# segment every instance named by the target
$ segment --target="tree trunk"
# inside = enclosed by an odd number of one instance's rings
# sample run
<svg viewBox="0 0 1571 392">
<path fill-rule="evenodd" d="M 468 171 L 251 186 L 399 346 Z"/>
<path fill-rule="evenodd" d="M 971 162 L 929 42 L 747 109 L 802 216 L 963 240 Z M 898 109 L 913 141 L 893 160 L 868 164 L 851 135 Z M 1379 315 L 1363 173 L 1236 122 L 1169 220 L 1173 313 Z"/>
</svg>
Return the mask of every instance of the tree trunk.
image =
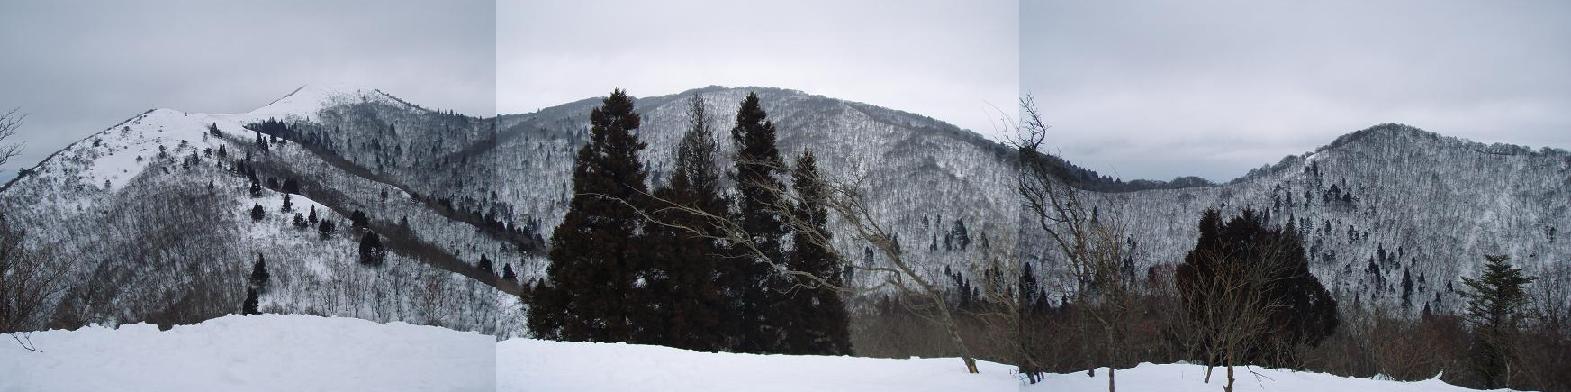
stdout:
<svg viewBox="0 0 1571 392">
<path fill-rule="evenodd" d="M 1108 392 L 1116 392 L 1115 376 L 1116 372 L 1116 368 L 1110 366 L 1108 372 Z"/>
<path fill-rule="evenodd" d="M 1233 358 L 1232 353 L 1228 353 L 1226 362 L 1227 378 L 1227 383 L 1224 388 L 1224 392 L 1233 392 L 1234 383 L 1235 379 L 1234 377 Z"/>
<path fill-rule="evenodd" d="M 1208 362 L 1206 365 L 1205 375 L 1204 379 L 1204 383 L 1209 383 L 1209 379 L 1211 378 L 1212 372 L 1214 368 L 1213 364 Z"/>
<path fill-rule="evenodd" d="M 962 337 L 954 319 L 947 309 L 940 309 L 939 311 L 944 325 L 952 342 L 956 347 L 962 360 L 967 368 L 968 373 L 975 374 L 980 373 L 976 363 Z M 947 306 L 947 305 L 940 301 L 940 306 Z"/>
</svg>

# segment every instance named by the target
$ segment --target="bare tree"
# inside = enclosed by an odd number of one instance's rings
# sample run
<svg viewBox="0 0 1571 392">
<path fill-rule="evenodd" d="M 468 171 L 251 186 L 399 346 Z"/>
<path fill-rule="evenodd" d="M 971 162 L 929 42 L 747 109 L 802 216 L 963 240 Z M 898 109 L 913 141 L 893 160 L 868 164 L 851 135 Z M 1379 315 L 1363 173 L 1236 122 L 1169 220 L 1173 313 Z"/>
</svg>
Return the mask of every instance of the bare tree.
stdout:
<svg viewBox="0 0 1571 392">
<path fill-rule="evenodd" d="M 1285 305 L 1282 298 L 1270 295 L 1279 281 L 1285 264 L 1265 261 L 1285 258 L 1284 253 L 1298 251 L 1283 241 L 1266 241 L 1238 245 L 1256 249 L 1248 252 L 1217 252 L 1206 249 L 1198 249 L 1199 257 L 1211 260 L 1208 268 L 1194 269 L 1190 278 L 1182 281 L 1182 290 L 1204 301 L 1185 301 L 1196 348 L 1206 360 L 1207 369 L 1205 381 L 1209 382 L 1213 368 L 1219 364 L 1227 369 L 1227 381 L 1223 391 L 1232 392 L 1235 379 L 1234 366 L 1244 362 L 1247 356 L 1272 329 L 1271 314 Z M 1259 256 L 1257 260 L 1237 260 L 1234 254 L 1251 254 Z"/>
<path fill-rule="evenodd" d="M 0 115 L 0 166 L 3 166 L 12 159 L 19 155 L 21 148 L 21 144 L 7 144 L 6 141 L 11 139 L 15 134 L 25 116 L 19 113 L 17 109 L 13 109 Z"/>
<path fill-rule="evenodd" d="M 1091 353 L 1093 344 L 1101 344 L 1103 357 L 1109 362 L 1108 390 L 1116 391 L 1116 365 L 1122 358 L 1130 318 L 1138 304 L 1138 281 L 1135 277 L 1131 252 L 1125 242 L 1128 230 L 1116 218 L 1117 206 L 1108 205 L 1110 214 L 1098 214 L 1099 206 L 1086 198 L 1087 191 L 1078 188 L 1064 177 L 1064 167 L 1045 151 L 1049 126 L 1028 95 L 1019 102 L 1023 118 L 1016 124 L 1017 138 L 1013 143 L 1016 149 L 1019 169 L 1017 190 L 1027 214 L 1046 235 L 1051 244 L 1063 258 L 1065 278 L 1061 292 L 1073 294 L 1080 316 L 1077 320 L 1083 352 Z M 1096 363 L 1093 355 L 1085 355 L 1088 376 L 1093 376 Z M 1100 337 L 1101 342 L 1091 342 L 1093 336 Z"/>
<path fill-rule="evenodd" d="M 26 248 L 26 231 L 13 226 L 5 211 L 0 211 L 0 333 L 8 333 L 27 350 L 37 350 L 26 338 L 25 332 L 40 328 L 44 323 L 45 309 L 51 300 L 64 292 L 63 278 L 67 270 L 57 263 L 53 263 L 38 252 Z M 23 117 L 14 110 L 0 115 L 0 167 L 19 154 L 20 145 L 4 143 L 15 135 Z"/>
</svg>

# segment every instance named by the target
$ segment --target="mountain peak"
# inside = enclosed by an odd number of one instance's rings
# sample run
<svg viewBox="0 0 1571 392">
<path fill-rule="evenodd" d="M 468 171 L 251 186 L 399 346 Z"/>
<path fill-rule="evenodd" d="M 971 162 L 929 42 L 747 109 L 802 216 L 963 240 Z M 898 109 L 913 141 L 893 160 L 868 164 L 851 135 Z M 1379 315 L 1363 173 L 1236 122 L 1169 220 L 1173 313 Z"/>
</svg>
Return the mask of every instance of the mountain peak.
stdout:
<svg viewBox="0 0 1571 392">
<path fill-rule="evenodd" d="M 367 103 L 371 102 L 392 103 L 400 101 L 378 89 L 340 84 L 310 84 L 300 86 L 290 93 L 248 113 L 252 117 L 257 118 L 274 117 L 278 118 L 299 117 L 311 117 L 323 108 L 339 104 Z"/>
</svg>

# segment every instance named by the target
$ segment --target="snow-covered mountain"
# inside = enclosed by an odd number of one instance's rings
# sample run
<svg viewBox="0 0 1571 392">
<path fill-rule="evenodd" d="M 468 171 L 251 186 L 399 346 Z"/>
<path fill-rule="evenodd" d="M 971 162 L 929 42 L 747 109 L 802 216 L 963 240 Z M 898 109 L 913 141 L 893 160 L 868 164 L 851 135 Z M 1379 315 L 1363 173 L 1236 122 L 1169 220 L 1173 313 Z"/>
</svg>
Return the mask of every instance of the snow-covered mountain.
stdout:
<svg viewBox="0 0 1571 392">
<path fill-rule="evenodd" d="M 1115 181 L 1063 161 L 1067 173 L 1091 192 L 1100 212 L 1120 218 L 1128 227 L 1140 267 L 1180 261 L 1196 237 L 1195 226 L 1202 210 L 1214 206 L 1233 213 L 1245 206 L 1268 212 L 1273 223 L 1293 221 L 1306 237 L 1314 272 L 1345 300 L 1395 306 L 1403 304 L 1404 276 L 1411 282 L 1407 302 L 1414 313 L 1426 303 L 1446 309 L 1456 305 L 1454 281 L 1476 269 L 1484 253 L 1504 253 L 1528 267 L 1571 262 L 1571 243 L 1564 232 L 1571 222 L 1571 154 L 1563 150 L 1480 143 L 1445 137 L 1404 125 L 1386 124 L 1347 134 L 1328 145 L 1265 166 L 1222 186 L 1189 177 L 1166 181 Z M 644 115 L 640 135 L 650 146 L 642 152 L 658 182 L 670 166 L 673 148 L 686 125 L 685 96 L 700 93 L 720 119 L 715 126 L 723 151 L 730 151 L 730 116 L 748 92 L 756 92 L 778 129 L 782 154 L 788 159 L 806 148 L 813 150 L 823 171 L 861 185 L 878 212 L 898 234 L 906 254 L 937 273 L 945 264 L 976 257 L 979 245 L 1016 243 L 1025 257 L 1047 260 L 1050 270 L 1058 256 L 1024 220 L 1015 197 L 1014 151 L 998 142 L 921 115 L 783 89 L 707 87 L 668 96 L 638 98 L 635 106 Z M 497 164 L 490 189 L 515 210 L 549 229 L 563 217 L 569 196 L 572 155 L 586 139 L 587 115 L 600 99 L 590 98 L 526 114 L 500 116 L 496 144 L 475 152 L 476 159 Z M 865 255 L 863 248 L 839 235 L 842 254 Z"/>
<path fill-rule="evenodd" d="M 506 265 L 525 282 L 543 276 L 545 237 L 567 211 L 573 154 L 587 139 L 587 115 L 600 99 L 590 98 L 530 113 L 481 118 L 424 108 L 374 89 L 307 86 L 247 114 L 201 114 L 154 109 L 71 144 L 0 188 L 0 204 L 10 221 L 26 229 L 30 246 L 71 269 L 69 290 L 41 326 L 74 327 L 96 322 L 192 322 L 236 312 L 245 293 L 245 278 L 259 254 L 266 259 L 275 283 L 261 298 L 263 311 L 348 316 L 429 324 L 506 336 L 523 334 L 519 283 L 495 278 Z M 1091 191 L 1099 212 L 1127 223 L 1140 267 L 1176 262 L 1193 243 L 1195 223 L 1204 207 L 1268 210 L 1274 223 L 1292 222 L 1305 234 L 1314 272 L 1345 300 L 1400 306 L 1406 290 L 1410 308 L 1456 306 L 1455 279 L 1472 271 L 1485 253 L 1506 253 L 1527 267 L 1571 262 L 1571 160 L 1567 151 L 1474 143 L 1393 124 L 1351 133 L 1301 156 L 1291 156 L 1222 186 L 1195 179 L 1120 182 L 1062 162 L 1075 181 Z M 980 257 L 983 248 L 1009 247 L 1052 268 L 1057 257 L 1024 219 L 1015 196 L 1014 151 L 998 142 L 921 115 L 783 89 L 706 87 L 674 95 L 638 98 L 647 148 L 641 153 L 659 182 L 666 176 L 676 142 L 687 123 L 684 98 L 691 93 L 706 96 L 723 151 L 730 151 L 730 116 L 748 92 L 756 92 L 779 131 L 781 152 L 788 159 L 811 148 L 826 174 L 861 185 L 878 215 L 898 233 L 906 255 L 938 275 L 944 266 Z M 354 211 L 362 211 L 393 251 L 384 267 L 358 264 L 358 235 L 348 220 Z M 286 188 L 294 211 L 337 223 L 337 231 L 324 239 L 312 224 L 302 229 L 282 209 Z M 878 256 L 841 234 L 839 249 L 859 263 L 879 263 Z M 252 170 L 265 186 L 253 197 L 248 176 Z M 249 214 L 255 204 L 267 211 L 259 222 Z"/>
<path fill-rule="evenodd" d="M 306 87 L 252 112 L 239 114 L 195 114 L 166 109 L 153 109 L 67 146 L 3 186 L 0 201 L 10 221 L 26 230 L 29 247 L 69 269 L 66 294 L 56 301 L 44 325 L 72 328 L 91 323 L 137 322 L 186 323 L 236 312 L 246 293 L 246 277 L 258 257 L 266 259 L 273 282 L 260 299 L 262 311 L 352 316 L 382 321 L 401 320 L 506 336 L 521 333 L 522 316 L 514 284 L 484 278 L 485 271 L 473 266 L 483 257 L 494 260 L 498 273 L 517 245 L 477 233 L 484 231 L 439 209 L 402 185 L 309 145 L 263 135 L 246 128 L 271 119 L 294 124 L 317 124 L 339 112 L 368 108 L 419 118 L 447 116 L 411 105 L 375 90 Z M 392 251 L 382 267 L 369 267 L 358 263 L 359 230 L 351 229 L 350 215 L 361 210 Z M 320 234 L 317 223 L 296 224 L 294 214 L 307 215 L 314 211 L 320 220 L 337 223 L 334 233 Z M 253 196 L 247 174 L 253 172 L 264 186 Z M 290 190 L 291 212 L 283 212 L 285 191 Z M 250 210 L 260 204 L 266 213 L 258 221 Z"/>
</svg>

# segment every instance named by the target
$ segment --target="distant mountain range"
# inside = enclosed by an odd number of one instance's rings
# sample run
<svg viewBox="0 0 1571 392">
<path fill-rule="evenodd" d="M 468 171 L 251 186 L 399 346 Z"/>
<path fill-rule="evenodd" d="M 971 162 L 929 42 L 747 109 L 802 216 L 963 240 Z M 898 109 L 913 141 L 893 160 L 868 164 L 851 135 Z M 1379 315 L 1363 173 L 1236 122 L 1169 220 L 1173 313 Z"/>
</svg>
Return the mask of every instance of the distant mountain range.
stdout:
<svg viewBox="0 0 1571 392">
<path fill-rule="evenodd" d="M 587 115 L 600 99 L 590 98 L 528 113 L 479 118 L 423 108 L 375 89 L 305 87 L 248 114 L 195 114 L 157 108 L 58 150 L 0 188 L 0 208 L 28 231 L 30 244 L 72 268 L 72 289 L 57 308 L 51 325 L 67 327 L 96 322 L 200 320 L 239 309 L 246 274 L 261 253 L 278 283 L 262 298 L 264 311 L 342 315 L 430 324 L 503 335 L 520 335 L 525 311 L 516 295 L 520 285 L 495 278 L 505 266 L 526 282 L 543 276 L 546 237 L 566 212 L 574 152 L 586 141 Z M 1343 300 L 1394 307 L 1456 307 L 1455 280 L 1473 270 L 1485 253 L 1504 253 L 1528 268 L 1571 260 L 1571 152 L 1471 142 L 1391 123 L 1344 135 L 1327 145 L 1220 185 L 1196 178 L 1120 182 L 1061 160 L 1064 177 L 1090 192 L 1100 214 L 1127 224 L 1140 268 L 1178 261 L 1193 244 L 1199 212 L 1211 206 L 1233 212 L 1246 207 L 1268 212 L 1273 223 L 1293 222 L 1306 238 L 1312 269 Z M 1014 150 L 995 141 L 925 116 L 785 89 L 705 87 L 673 95 L 637 99 L 653 181 L 663 181 L 686 120 L 684 96 L 701 94 L 721 120 L 714 124 L 723 151 L 730 152 L 729 119 L 744 95 L 755 91 L 778 128 L 780 150 L 788 157 L 810 148 L 828 175 L 861 185 L 878 214 L 898 233 L 904 252 L 936 274 L 945 266 L 977 255 L 985 244 L 1010 244 L 1052 272 L 1058 258 L 1023 219 L 1015 194 Z M 373 268 L 356 263 L 358 235 L 347 220 L 360 210 L 395 249 L 386 266 Z M 314 225 L 302 228 L 281 208 L 287 187 L 294 212 L 315 209 L 321 219 L 338 222 L 338 231 L 323 240 Z M 857 263 L 878 263 L 843 234 L 837 245 Z M 254 198 L 249 189 L 251 171 L 267 186 Z M 249 215 L 256 204 L 268 211 L 260 222 Z"/>
</svg>

